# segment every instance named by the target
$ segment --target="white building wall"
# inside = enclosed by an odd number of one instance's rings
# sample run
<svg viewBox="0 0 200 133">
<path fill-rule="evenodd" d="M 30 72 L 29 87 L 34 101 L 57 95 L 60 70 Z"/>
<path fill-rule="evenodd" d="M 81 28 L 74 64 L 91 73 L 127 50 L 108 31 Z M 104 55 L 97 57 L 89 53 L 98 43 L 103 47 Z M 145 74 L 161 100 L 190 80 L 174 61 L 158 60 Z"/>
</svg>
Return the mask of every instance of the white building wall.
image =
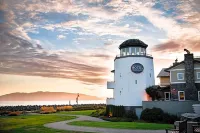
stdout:
<svg viewBox="0 0 200 133">
<path fill-rule="evenodd" d="M 114 64 L 115 70 L 115 74 L 114 78 L 115 80 L 114 97 L 114 101 L 115 105 L 132 106 L 142 106 L 142 101 L 144 101 L 146 100 L 145 95 L 145 89 L 150 86 L 155 84 L 154 74 L 153 59 L 145 57 L 123 57 L 125 58 L 120 58 L 116 59 Z M 142 64 L 144 68 L 143 72 L 142 72 L 138 74 L 134 73 L 131 71 L 131 67 L 134 63 L 138 63 Z M 136 81 L 137 79 L 137 83 L 136 85 Z M 121 90 L 121 94 L 120 92 Z"/>
<path fill-rule="evenodd" d="M 107 105 L 115 105 L 114 100 L 114 98 L 107 98 L 106 101 Z"/>
</svg>

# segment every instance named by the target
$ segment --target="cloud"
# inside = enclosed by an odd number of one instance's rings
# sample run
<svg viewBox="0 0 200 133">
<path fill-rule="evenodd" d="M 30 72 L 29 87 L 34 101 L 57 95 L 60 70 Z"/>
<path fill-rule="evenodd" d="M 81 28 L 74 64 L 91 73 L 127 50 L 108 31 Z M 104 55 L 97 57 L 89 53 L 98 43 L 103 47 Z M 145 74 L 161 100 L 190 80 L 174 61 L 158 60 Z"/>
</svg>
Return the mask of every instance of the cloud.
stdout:
<svg viewBox="0 0 200 133">
<path fill-rule="evenodd" d="M 188 49 L 192 52 L 199 52 L 200 50 L 200 36 L 197 34 L 196 36 L 192 35 L 194 36 L 188 35 L 184 35 L 177 39 L 171 40 L 168 41 L 157 45 L 151 49 L 155 52 L 162 52 L 166 53 L 173 52 L 178 52 L 183 51 L 184 48 Z"/>
<path fill-rule="evenodd" d="M 57 35 L 57 39 L 62 40 L 60 39 L 65 39 L 67 37 L 63 35 Z"/>
<path fill-rule="evenodd" d="M 5 23 L 0 23 L 1 35 L 0 39 L 1 43 L 0 50 L 1 71 L 1 73 L 44 76 L 49 77 L 58 77 L 78 80 L 86 84 L 88 83 L 93 84 L 93 83 L 102 84 L 107 78 L 107 71 L 112 64 L 108 62 L 112 62 L 114 60 L 111 60 L 118 51 L 117 46 L 123 41 L 118 41 L 140 36 L 145 36 L 149 43 L 151 38 L 160 43 L 152 48 L 153 52 L 167 54 L 171 52 L 175 53 L 180 51 L 184 48 L 188 48 L 193 51 L 198 51 L 200 46 L 199 32 L 200 22 L 199 10 L 194 7 L 199 7 L 199 0 L 194 0 L 191 2 L 185 0 L 179 1 L 170 1 L 134 0 L 130 1 L 112 0 L 105 1 L 101 0 L 96 1 L 94 0 L 86 1 L 88 0 L 76 1 L 67 0 L 45 1 L 38 0 L 32 1 L 20 1 L 11 0 L 7 1 L 0 1 L 0 8 L 4 14 Z M 65 39 L 68 32 L 78 36 L 71 42 L 78 48 L 83 48 L 84 50 L 78 51 L 73 49 L 60 51 L 58 50 L 46 50 L 44 45 L 33 45 L 32 42 L 40 42 L 31 38 L 29 33 L 36 34 L 45 29 L 53 32 L 57 32 L 57 39 Z M 86 51 L 81 43 L 85 38 L 87 42 L 89 36 L 100 39 L 103 45 L 101 46 L 95 46 L 87 50 Z M 70 20 L 57 21 L 57 19 L 48 19 L 49 14 L 64 15 L 70 16 Z M 144 33 L 144 35 L 140 33 L 148 28 L 151 33 L 155 29 L 158 34 L 162 34 L 162 40 L 153 34 Z M 141 16 L 145 19 L 145 23 L 143 19 L 139 22 L 131 19 L 126 21 L 133 16 Z M 156 4 L 161 5 L 164 9 L 157 8 Z M 146 27 L 146 21 L 151 24 Z M 48 42 L 48 40 L 39 40 L 42 42 Z M 89 41 L 89 45 L 94 45 Z M 101 65 L 105 63 L 105 67 Z M 152 43 L 154 46 L 155 42 Z"/>
<path fill-rule="evenodd" d="M 27 75 L 37 76 L 52 77 L 71 79 L 77 80 L 86 84 L 104 84 L 107 79 L 106 76 L 109 72 L 108 68 L 101 65 L 100 61 L 102 61 L 109 56 L 87 52 L 88 56 L 84 53 L 72 52 L 64 50 L 65 51 L 45 51 L 39 44 L 35 47 L 29 42 L 23 39 L 14 36 L 8 33 L 1 33 L 0 44 L 0 73 L 6 74 Z M 99 64 L 87 62 L 92 59 L 93 61 L 99 60 Z"/>
</svg>

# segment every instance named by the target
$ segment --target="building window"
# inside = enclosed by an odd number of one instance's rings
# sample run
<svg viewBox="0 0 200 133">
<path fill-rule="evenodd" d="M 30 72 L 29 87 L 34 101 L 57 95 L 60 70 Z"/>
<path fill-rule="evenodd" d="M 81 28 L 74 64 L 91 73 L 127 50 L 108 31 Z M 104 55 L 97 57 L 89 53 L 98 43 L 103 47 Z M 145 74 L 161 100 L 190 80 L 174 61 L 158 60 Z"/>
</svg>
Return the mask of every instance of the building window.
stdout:
<svg viewBox="0 0 200 133">
<path fill-rule="evenodd" d="M 137 84 L 137 80 L 135 80 L 135 84 Z"/>
<path fill-rule="evenodd" d="M 165 92 L 165 101 L 169 101 L 170 99 L 170 92 Z"/>
<path fill-rule="evenodd" d="M 197 72 L 197 79 L 200 79 L 200 72 Z"/>
<path fill-rule="evenodd" d="M 200 91 L 198 91 L 198 101 L 200 101 Z"/>
<path fill-rule="evenodd" d="M 177 79 L 180 80 L 184 80 L 184 73 L 177 73 Z"/>
<path fill-rule="evenodd" d="M 178 95 L 179 101 L 184 101 L 185 99 L 185 92 L 183 91 L 178 91 Z"/>
<path fill-rule="evenodd" d="M 151 74 L 150 72 L 150 76 L 151 78 Z"/>
</svg>

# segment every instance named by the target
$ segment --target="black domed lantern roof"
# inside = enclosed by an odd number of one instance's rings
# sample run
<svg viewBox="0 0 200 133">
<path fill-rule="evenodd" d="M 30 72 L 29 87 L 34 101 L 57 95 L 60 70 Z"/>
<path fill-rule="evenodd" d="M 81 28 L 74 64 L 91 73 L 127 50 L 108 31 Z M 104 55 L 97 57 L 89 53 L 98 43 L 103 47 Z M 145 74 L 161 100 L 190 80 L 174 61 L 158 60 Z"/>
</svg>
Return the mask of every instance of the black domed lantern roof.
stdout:
<svg viewBox="0 0 200 133">
<path fill-rule="evenodd" d="M 128 47 L 139 47 L 146 48 L 149 46 L 140 40 L 138 39 L 130 39 L 125 41 L 119 46 L 119 50 L 120 49 Z"/>
</svg>

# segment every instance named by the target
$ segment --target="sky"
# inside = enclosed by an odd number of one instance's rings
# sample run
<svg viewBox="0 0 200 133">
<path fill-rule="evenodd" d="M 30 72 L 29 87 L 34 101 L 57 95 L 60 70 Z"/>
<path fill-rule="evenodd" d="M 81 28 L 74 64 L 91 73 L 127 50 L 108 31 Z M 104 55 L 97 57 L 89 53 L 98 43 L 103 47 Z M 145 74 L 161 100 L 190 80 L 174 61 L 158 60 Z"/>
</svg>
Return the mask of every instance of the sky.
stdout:
<svg viewBox="0 0 200 133">
<path fill-rule="evenodd" d="M 106 81 L 113 81 L 113 75 L 110 71 L 114 69 L 114 58 L 119 52 L 118 46 L 127 39 L 139 39 L 148 44 L 147 52 L 154 57 L 154 64 L 155 78 L 161 69 L 168 67 L 173 63 L 176 58 L 180 61 L 183 60 L 184 48 L 188 49 L 197 56 L 200 56 L 200 0 L 50 0 L 0 0 L 0 90 L 0 95 L 17 92 L 31 92 L 40 91 L 63 92 L 80 93 L 102 97 L 112 97 L 112 90 L 106 90 Z M 155 83 L 159 84 L 157 78 Z"/>
</svg>

